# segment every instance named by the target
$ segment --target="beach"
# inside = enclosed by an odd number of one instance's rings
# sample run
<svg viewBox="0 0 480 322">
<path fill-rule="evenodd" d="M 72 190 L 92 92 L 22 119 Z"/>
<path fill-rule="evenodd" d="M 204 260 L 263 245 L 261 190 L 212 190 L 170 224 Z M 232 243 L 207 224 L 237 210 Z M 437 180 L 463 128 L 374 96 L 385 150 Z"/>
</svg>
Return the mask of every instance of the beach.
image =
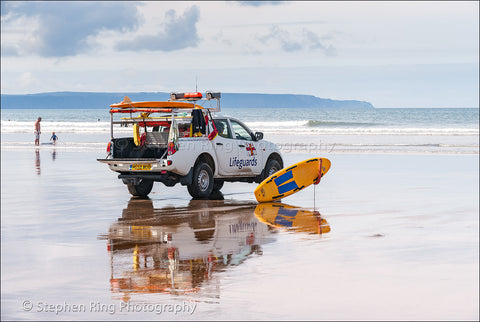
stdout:
<svg viewBox="0 0 480 322">
<path fill-rule="evenodd" d="M 283 154 L 285 166 L 312 157 L 327 157 L 333 166 L 317 186 L 310 186 L 262 212 L 252 193 L 257 184 L 225 183 L 217 200 L 192 200 L 184 186 L 165 187 L 161 182 L 155 184 L 149 200 L 133 200 L 117 175 L 95 160 L 105 156 L 104 147 L 73 148 L 62 145 L 33 147 L 33 143 L 19 147 L 2 143 L 1 157 L 2 281 L 2 320 L 291 320 L 479 320 L 479 155 L 464 153 L 352 153 L 323 148 L 319 151 L 291 149 Z M 281 211 L 288 214 L 295 213 L 299 224 L 291 226 L 272 220 L 268 211 Z"/>
</svg>

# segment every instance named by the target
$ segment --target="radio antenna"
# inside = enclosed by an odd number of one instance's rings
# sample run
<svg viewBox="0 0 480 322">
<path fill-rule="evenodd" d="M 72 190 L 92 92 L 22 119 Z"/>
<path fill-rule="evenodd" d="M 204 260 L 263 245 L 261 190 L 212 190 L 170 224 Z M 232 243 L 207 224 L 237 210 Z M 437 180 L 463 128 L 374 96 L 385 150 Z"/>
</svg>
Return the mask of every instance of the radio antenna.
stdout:
<svg viewBox="0 0 480 322">
<path fill-rule="evenodd" d="M 198 92 L 197 86 L 198 84 L 198 78 L 196 75 L 195 88 L 195 92 Z"/>
</svg>

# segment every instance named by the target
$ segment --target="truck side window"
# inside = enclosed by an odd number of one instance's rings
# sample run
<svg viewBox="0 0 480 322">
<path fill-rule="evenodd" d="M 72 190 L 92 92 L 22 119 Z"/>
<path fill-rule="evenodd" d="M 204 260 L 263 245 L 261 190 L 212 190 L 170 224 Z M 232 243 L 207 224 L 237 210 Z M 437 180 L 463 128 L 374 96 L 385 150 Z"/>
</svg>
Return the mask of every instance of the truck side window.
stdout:
<svg viewBox="0 0 480 322">
<path fill-rule="evenodd" d="M 241 124 L 233 120 L 230 120 L 233 130 L 235 134 L 236 139 L 251 141 L 253 141 L 253 138 L 250 131 L 245 127 Z"/>
<path fill-rule="evenodd" d="M 225 138 L 233 138 L 229 125 L 226 119 L 215 119 L 214 122 L 217 129 L 219 135 Z"/>
</svg>

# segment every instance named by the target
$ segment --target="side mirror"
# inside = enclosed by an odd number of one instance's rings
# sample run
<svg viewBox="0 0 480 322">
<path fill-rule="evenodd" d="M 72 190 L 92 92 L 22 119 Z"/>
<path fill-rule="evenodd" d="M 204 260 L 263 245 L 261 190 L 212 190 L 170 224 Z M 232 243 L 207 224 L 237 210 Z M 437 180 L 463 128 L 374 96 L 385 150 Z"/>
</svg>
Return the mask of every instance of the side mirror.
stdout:
<svg viewBox="0 0 480 322">
<path fill-rule="evenodd" d="M 255 135 L 256 141 L 259 141 L 263 139 L 263 133 L 261 132 L 255 132 Z"/>
</svg>

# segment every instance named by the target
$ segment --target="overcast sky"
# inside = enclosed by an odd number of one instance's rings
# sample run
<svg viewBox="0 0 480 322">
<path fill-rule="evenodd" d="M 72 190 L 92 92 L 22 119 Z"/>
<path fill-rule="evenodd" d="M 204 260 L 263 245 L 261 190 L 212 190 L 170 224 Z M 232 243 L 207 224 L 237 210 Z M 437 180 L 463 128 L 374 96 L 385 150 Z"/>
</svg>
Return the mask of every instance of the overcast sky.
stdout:
<svg viewBox="0 0 480 322">
<path fill-rule="evenodd" d="M 308 94 L 323 98 L 365 100 L 377 107 L 479 107 L 479 1 L 445 1 L 433 2 L 395 1 L 391 2 L 333 1 L 270 1 L 128 2 L 65 1 L 37 2 L 1 1 L 1 91 L 5 94 L 14 94 L 65 91 L 121 92 L 194 91 L 197 78 L 199 91 L 212 90 L 233 93 L 277 93 Z"/>
</svg>

